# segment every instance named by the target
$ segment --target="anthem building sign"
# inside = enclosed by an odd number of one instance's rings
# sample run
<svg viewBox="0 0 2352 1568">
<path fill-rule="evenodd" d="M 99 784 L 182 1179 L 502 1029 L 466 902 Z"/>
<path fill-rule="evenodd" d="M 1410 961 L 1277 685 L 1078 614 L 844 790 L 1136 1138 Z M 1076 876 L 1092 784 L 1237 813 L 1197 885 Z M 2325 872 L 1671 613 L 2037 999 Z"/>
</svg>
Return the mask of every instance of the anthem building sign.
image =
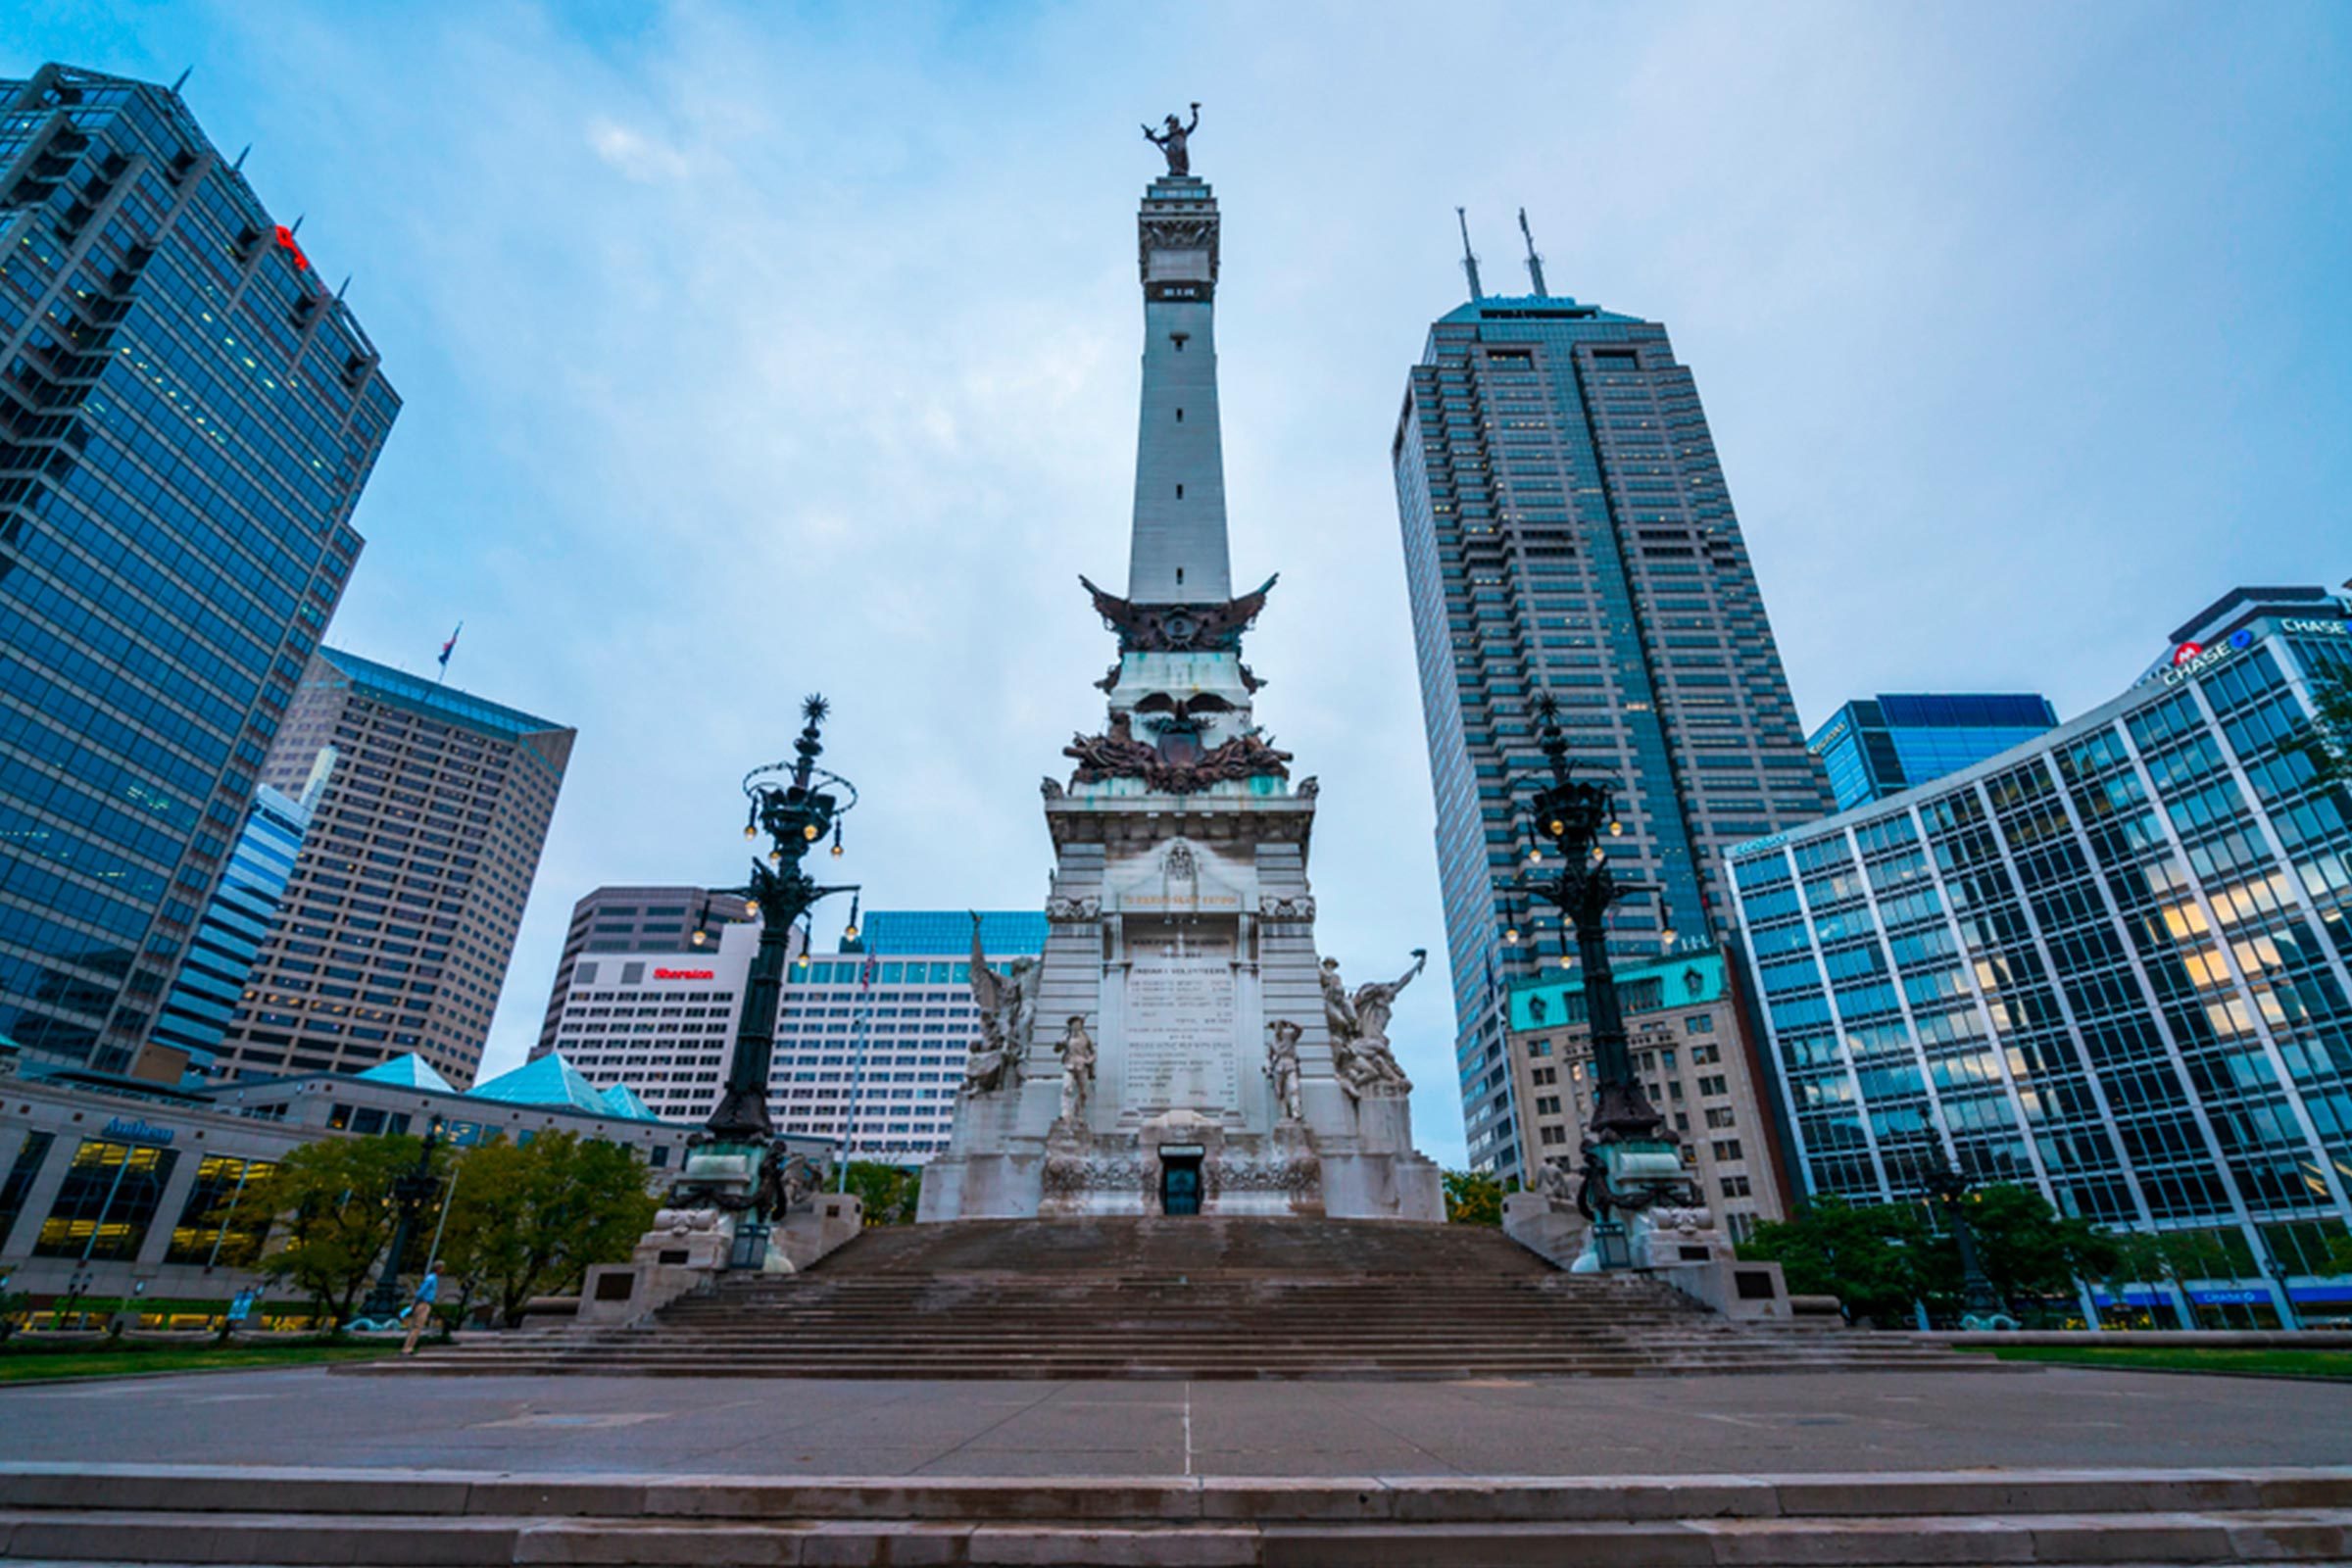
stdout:
<svg viewBox="0 0 2352 1568">
<path fill-rule="evenodd" d="M 1438 1169 L 1412 1148 L 1406 1079 L 1389 1048 L 1385 1027 L 1400 980 L 1348 989 L 1317 953 L 1306 866 L 1317 784 L 1290 778 L 1290 760 L 1251 719 L 1258 679 L 1241 660 L 1241 640 L 1274 584 L 1235 597 L 1230 579 L 1213 335 L 1220 219 L 1208 184 L 1190 175 L 1185 134 L 1170 119 L 1169 173 L 1149 186 L 1138 220 L 1146 335 L 1128 596 L 1086 585 L 1119 646 L 1102 732 L 1073 739 L 1070 782 L 1044 781 L 1045 808 L 1056 857 L 1043 958 L 992 969 L 975 954 L 972 982 L 983 1013 L 947 1151 L 925 1169 L 922 1220 L 1068 1214 L 1248 1214 L 1439 1221 L 1445 1217 Z"/>
</svg>

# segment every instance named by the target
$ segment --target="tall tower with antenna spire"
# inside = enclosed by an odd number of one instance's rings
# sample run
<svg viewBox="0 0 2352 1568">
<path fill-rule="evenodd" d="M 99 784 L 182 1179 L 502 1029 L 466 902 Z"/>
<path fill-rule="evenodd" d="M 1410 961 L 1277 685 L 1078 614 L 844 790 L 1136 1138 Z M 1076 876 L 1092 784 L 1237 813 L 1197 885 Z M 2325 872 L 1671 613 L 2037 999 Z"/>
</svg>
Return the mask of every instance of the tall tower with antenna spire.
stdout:
<svg viewBox="0 0 2352 1568">
<path fill-rule="evenodd" d="M 1457 205 L 1457 224 L 1460 230 L 1463 249 L 1462 265 L 1467 278 L 1470 297 L 1474 301 L 1483 301 L 1484 295 L 1478 269 L 1478 260 L 1473 250 L 1467 228 L 1465 208 Z"/>
<path fill-rule="evenodd" d="M 1144 194 L 1138 231 L 1146 343 L 1127 597 L 1084 583 L 1118 647 L 1118 662 L 1098 685 L 1108 696 L 1105 727 L 1066 747 L 1074 772 L 1044 781 L 1045 810 L 1056 855 L 1043 959 L 993 971 L 975 949 L 972 981 L 985 1025 L 970 1054 L 948 1149 L 926 1167 L 919 1215 L 925 1221 L 1044 1215 L 1211 1214 L 1439 1221 L 1445 1216 L 1438 1167 L 1412 1150 L 1407 1080 L 1386 1040 L 1390 1009 L 1422 966 L 1349 990 L 1317 952 L 1306 861 L 1318 792 L 1253 720 L 1253 698 L 1263 683 L 1242 661 L 1242 641 L 1275 582 L 1235 597 L 1230 579 L 1213 335 L 1220 222 L 1210 186 L 1192 174 L 1187 148 L 1195 121 L 1152 133 L 1170 167 Z"/>
<path fill-rule="evenodd" d="M 1532 768 L 1530 704 L 1549 690 L 1576 759 L 1618 778 L 1624 829 L 1604 849 L 1618 875 L 1663 888 L 1659 907 L 1623 907 L 1611 916 L 1612 938 L 1657 956 L 1698 952 L 1720 931 L 1731 908 L 1723 857 L 1735 845 L 1814 820 L 1832 808 L 1821 764 L 1808 751 L 1691 370 L 1677 358 L 1663 325 L 1550 291 L 1525 210 L 1517 214 L 1533 295 L 1485 296 L 1463 230 L 1471 299 L 1433 321 L 1391 446 L 1420 675 L 1456 1020 L 1455 1055 L 1470 1164 L 1528 1180 L 1559 1139 L 1577 1145 L 1558 1095 L 1519 1092 L 1550 1067 L 1508 1058 L 1512 984 L 1530 984 L 1568 934 L 1521 941 L 1514 851 L 1527 823 L 1506 780 Z"/>
<path fill-rule="evenodd" d="M 1536 249 L 1525 207 L 1518 209 L 1518 222 L 1526 247 L 1526 263 L 1535 294 L 1538 298 L 1549 295 L 1543 272 L 1543 259 Z"/>
</svg>

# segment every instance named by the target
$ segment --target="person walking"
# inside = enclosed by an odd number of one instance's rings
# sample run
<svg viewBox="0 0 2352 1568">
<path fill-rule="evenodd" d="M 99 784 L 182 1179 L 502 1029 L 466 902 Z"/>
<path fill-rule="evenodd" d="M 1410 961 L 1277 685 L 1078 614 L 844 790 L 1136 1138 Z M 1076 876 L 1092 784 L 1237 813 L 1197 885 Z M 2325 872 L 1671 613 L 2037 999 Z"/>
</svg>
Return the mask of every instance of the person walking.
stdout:
<svg viewBox="0 0 2352 1568">
<path fill-rule="evenodd" d="M 439 1287 L 438 1263 L 430 1260 L 419 1282 L 409 1312 L 410 1324 L 401 1354 L 407 1356 L 413 1354 L 421 1336 L 432 1319 Z"/>
</svg>

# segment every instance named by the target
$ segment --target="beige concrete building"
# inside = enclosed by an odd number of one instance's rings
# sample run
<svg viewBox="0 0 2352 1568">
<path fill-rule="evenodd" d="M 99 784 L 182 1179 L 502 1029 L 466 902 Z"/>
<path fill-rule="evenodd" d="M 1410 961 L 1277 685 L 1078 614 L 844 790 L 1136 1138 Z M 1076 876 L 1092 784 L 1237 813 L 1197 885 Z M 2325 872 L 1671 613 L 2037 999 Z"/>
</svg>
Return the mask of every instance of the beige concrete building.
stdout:
<svg viewBox="0 0 2352 1568">
<path fill-rule="evenodd" d="M 321 747 L 340 753 L 272 926 L 219 1051 L 219 1072 L 236 1078 L 356 1070 L 413 1051 L 460 1087 L 472 1083 L 576 731 L 346 653 L 323 649 L 312 662 L 264 766 L 264 783 L 299 790 Z"/>
<path fill-rule="evenodd" d="M 1653 1104 L 1666 1115 L 1693 1174 L 1730 1238 L 1742 1241 L 1760 1220 L 1785 1218 L 1789 1202 L 1755 1083 L 1738 996 L 1722 952 L 1707 949 L 1616 967 L 1632 1060 Z M 1577 1168 L 1583 1132 L 1592 1114 L 1592 1086 L 1590 1038 L 1581 974 L 1556 970 L 1557 979 L 1519 980 L 1510 986 L 1508 1051 L 1523 1170 L 1545 1160 Z"/>
</svg>

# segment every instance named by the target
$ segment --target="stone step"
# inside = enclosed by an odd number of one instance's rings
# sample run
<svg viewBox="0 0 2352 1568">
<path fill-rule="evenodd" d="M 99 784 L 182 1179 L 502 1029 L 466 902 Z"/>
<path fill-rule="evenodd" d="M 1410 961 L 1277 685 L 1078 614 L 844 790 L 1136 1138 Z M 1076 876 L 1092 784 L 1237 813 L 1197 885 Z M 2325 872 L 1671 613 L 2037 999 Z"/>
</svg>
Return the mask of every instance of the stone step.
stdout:
<svg viewBox="0 0 2352 1568">
<path fill-rule="evenodd" d="M 1538 1564 L 1751 1565 L 1984 1563 L 2320 1563 L 2352 1558 L 2352 1470 L 2063 1472 L 1576 1479 L 1362 1478 L 1276 1481 L 1236 1478 L 818 1480 L 13 1465 L 0 1468 L 0 1556 L 55 1562 L 223 1564 L 697 1564 L 888 1563 L 1155 1565 L 1508 1568 Z"/>
</svg>

